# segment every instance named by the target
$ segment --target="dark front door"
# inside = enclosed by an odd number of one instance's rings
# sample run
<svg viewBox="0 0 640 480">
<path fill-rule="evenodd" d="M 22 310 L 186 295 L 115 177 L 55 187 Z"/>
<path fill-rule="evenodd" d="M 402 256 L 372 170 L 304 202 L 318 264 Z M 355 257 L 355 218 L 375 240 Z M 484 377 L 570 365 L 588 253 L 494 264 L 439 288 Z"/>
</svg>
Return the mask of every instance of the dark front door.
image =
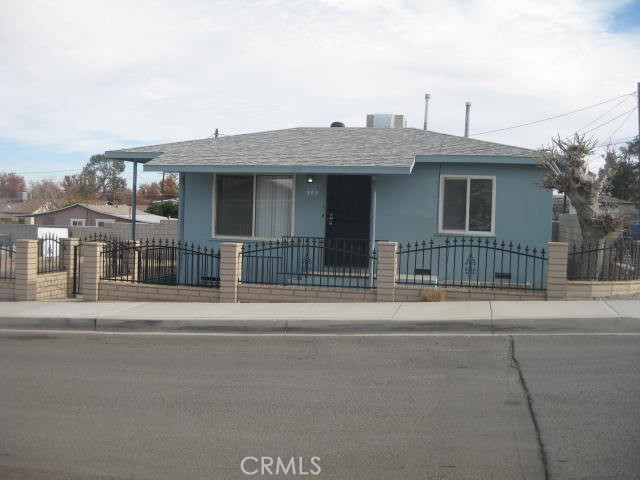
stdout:
<svg viewBox="0 0 640 480">
<path fill-rule="evenodd" d="M 327 182 L 326 222 L 325 230 L 326 246 L 325 263 L 329 266 L 343 266 L 366 267 L 368 263 L 370 228 L 371 196 L 371 177 L 367 176 L 347 175 L 329 175 Z"/>
</svg>

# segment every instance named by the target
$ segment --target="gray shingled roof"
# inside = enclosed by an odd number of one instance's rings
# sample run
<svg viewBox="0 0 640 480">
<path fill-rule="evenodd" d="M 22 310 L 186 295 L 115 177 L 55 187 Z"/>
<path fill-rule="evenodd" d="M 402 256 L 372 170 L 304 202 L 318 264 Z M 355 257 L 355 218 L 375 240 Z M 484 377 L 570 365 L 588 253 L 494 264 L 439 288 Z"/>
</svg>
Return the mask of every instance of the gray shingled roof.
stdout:
<svg viewBox="0 0 640 480">
<path fill-rule="evenodd" d="M 152 166 L 215 166 L 346 167 L 368 167 L 409 168 L 413 165 L 416 155 L 433 156 L 475 156 L 532 157 L 536 155 L 535 151 L 517 147 L 411 128 L 386 129 L 372 128 L 293 128 L 287 129 L 220 137 L 118 150 L 118 154 L 128 152 L 164 152 L 146 164 Z"/>
</svg>

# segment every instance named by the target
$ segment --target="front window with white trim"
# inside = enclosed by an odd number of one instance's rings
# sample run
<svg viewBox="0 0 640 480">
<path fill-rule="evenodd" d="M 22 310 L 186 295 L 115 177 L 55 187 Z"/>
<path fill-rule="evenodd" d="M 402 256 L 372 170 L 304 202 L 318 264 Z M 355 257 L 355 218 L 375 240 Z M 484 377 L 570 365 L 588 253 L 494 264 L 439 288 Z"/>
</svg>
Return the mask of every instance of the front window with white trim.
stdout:
<svg viewBox="0 0 640 480">
<path fill-rule="evenodd" d="M 294 180 L 292 176 L 274 175 L 217 175 L 215 181 L 215 219 L 214 223 L 215 227 L 214 235 L 219 236 L 242 237 L 275 238 L 292 234 L 293 200 Z"/>
<path fill-rule="evenodd" d="M 85 226 L 85 219 L 70 218 L 70 225 L 73 226 Z"/>
<path fill-rule="evenodd" d="M 495 232 L 495 176 L 479 176 L 447 175 L 440 178 L 439 229 L 440 233 L 493 235 Z"/>
</svg>

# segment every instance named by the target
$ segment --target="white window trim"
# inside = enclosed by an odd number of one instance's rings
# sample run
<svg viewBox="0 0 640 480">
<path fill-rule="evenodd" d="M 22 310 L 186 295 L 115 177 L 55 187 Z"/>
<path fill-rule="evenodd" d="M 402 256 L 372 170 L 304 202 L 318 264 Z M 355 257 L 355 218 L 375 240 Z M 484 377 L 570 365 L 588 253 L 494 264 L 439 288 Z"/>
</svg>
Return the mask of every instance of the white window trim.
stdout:
<svg viewBox="0 0 640 480">
<path fill-rule="evenodd" d="M 100 227 L 99 223 L 101 222 L 104 223 L 115 223 L 115 220 L 113 219 L 95 219 L 95 225 L 96 227 Z"/>
<path fill-rule="evenodd" d="M 289 235 L 292 236 L 295 231 L 296 192 L 296 174 L 252 174 L 238 173 L 236 174 L 214 174 L 212 185 L 212 197 L 211 201 L 212 209 L 212 217 L 211 231 L 213 240 L 243 240 L 266 241 L 279 240 L 280 237 L 258 237 L 254 236 L 255 228 L 255 216 L 256 188 L 257 176 L 284 176 L 292 178 L 292 191 L 291 214 L 291 225 Z M 247 236 L 231 235 L 217 234 L 216 230 L 216 201 L 217 195 L 216 188 L 218 176 L 253 176 L 253 194 L 252 217 L 252 236 Z"/>
<path fill-rule="evenodd" d="M 70 226 L 86 226 L 86 219 L 82 218 L 70 218 Z M 74 222 L 77 222 L 77 224 L 74 224 Z"/>
<path fill-rule="evenodd" d="M 496 176 L 474 175 L 442 174 L 440 177 L 439 200 L 438 225 L 438 230 L 439 234 L 458 235 L 489 236 L 495 236 L 495 222 L 496 200 Z M 475 231 L 469 231 L 470 184 L 470 181 L 474 179 L 479 179 L 492 180 L 492 196 L 491 219 L 491 231 L 487 232 Z M 448 179 L 467 179 L 465 225 L 465 230 L 445 230 L 443 227 L 444 188 L 444 182 Z"/>
</svg>

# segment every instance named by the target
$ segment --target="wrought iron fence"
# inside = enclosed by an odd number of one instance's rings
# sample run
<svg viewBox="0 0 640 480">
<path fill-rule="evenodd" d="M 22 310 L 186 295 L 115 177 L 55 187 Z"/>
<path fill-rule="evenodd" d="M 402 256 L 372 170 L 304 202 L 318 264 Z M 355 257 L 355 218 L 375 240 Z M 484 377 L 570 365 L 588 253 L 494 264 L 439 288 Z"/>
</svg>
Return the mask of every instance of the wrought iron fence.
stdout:
<svg viewBox="0 0 640 480">
<path fill-rule="evenodd" d="M 439 244 L 433 240 L 398 245 L 398 258 L 397 283 L 420 285 L 473 287 L 477 288 L 546 290 L 546 272 L 547 256 L 545 250 L 487 239 L 454 237 L 453 239 L 447 238 Z"/>
<path fill-rule="evenodd" d="M 636 241 L 630 238 L 625 237 L 610 243 L 604 242 L 597 245 L 573 245 L 568 254 L 567 279 L 572 280 L 597 280 L 604 281 L 627 280 L 640 280 L 640 241 Z"/>
<path fill-rule="evenodd" d="M 104 247 L 102 255 L 103 271 L 102 278 L 117 281 L 167 285 L 180 285 L 218 288 L 219 284 L 219 270 L 220 256 L 219 251 L 175 241 L 151 239 L 136 244 L 132 242 L 113 242 Z"/>
<path fill-rule="evenodd" d="M 38 240 L 38 264 L 37 273 L 40 274 L 64 271 L 64 249 L 65 247 L 61 240 L 56 235 L 46 235 Z"/>
<path fill-rule="evenodd" d="M 94 233 L 81 238 L 80 237 L 78 244 L 74 246 L 73 265 L 73 283 L 72 290 L 73 294 L 82 294 L 82 273 L 83 257 L 82 253 L 84 244 L 91 242 L 103 242 L 109 245 L 114 244 L 126 244 L 126 242 L 118 235 L 98 233 Z"/>
<path fill-rule="evenodd" d="M 115 242 L 120 243 L 124 243 L 128 240 L 123 239 L 120 235 L 100 233 L 93 233 L 83 237 L 79 239 L 79 245 L 91 242 L 98 242 L 113 243 Z"/>
<path fill-rule="evenodd" d="M 0 279 L 6 280 L 15 278 L 15 264 L 14 260 L 15 256 L 15 245 L 0 245 Z"/>
<path fill-rule="evenodd" d="M 242 283 L 352 288 L 376 288 L 377 257 L 375 250 L 371 251 L 367 240 L 334 239 L 315 237 L 283 237 L 282 240 L 244 244 L 242 248 L 242 266 L 241 279 Z"/>
</svg>

